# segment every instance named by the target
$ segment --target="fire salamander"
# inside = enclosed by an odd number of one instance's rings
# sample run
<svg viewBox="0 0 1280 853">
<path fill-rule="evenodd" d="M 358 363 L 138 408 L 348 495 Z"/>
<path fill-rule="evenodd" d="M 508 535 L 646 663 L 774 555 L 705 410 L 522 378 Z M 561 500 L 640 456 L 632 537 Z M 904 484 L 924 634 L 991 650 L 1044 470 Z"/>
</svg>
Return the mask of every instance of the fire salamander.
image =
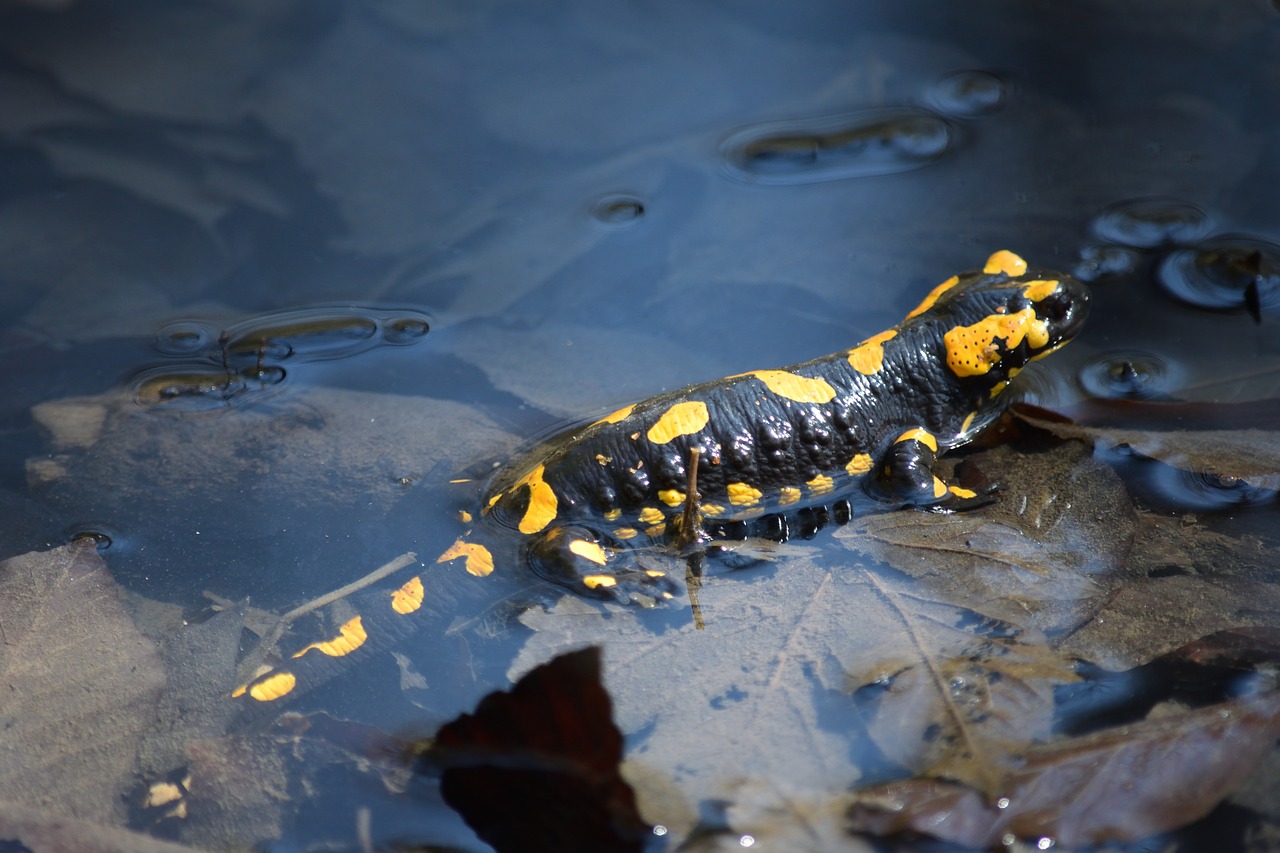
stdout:
<svg viewBox="0 0 1280 853">
<path fill-rule="evenodd" d="M 944 482 L 931 471 L 939 453 L 966 443 L 1000 412 L 1000 394 L 1027 363 L 1055 351 L 1078 333 L 1087 313 L 1089 294 L 1083 285 L 1058 273 L 1033 269 L 1011 251 L 993 253 L 982 270 L 956 275 L 939 285 L 900 324 L 849 349 L 782 369 L 757 370 L 684 388 L 625 407 L 559 439 L 501 475 L 484 500 L 484 523 L 514 530 L 525 537 L 530 566 L 542 576 L 583 593 L 643 604 L 667 595 L 668 581 L 662 573 L 643 569 L 633 557 L 637 546 L 665 540 L 686 504 L 691 451 L 697 450 L 696 508 L 711 530 L 724 529 L 726 523 L 767 516 L 785 516 L 827 504 L 859 487 L 883 504 L 951 509 L 986 500 L 982 495 Z M 488 546 L 463 537 L 438 560 L 464 559 L 467 572 L 481 576 L 493 571 L 494 557 Z"/>
<path fill-rule="evenodd" d="M 495 569 L 494 553 L 484 541 L 518 540 L 524 560 L 540 575 L 582 594 L 647 605 L 670 596 L 674 585 L 664 573 L 640 565 L 641 547 L 666 543 L 688 506 L 696 509 L 702 526 L 713 533 L 754 520 L 814 517 L 848 520 L 851 497 L 864 496 L 888 508 L 910 506 L 947 511 L 986 502 L 989 497 L 944 481 L 932 472 L 938 454 L 969 442 L 1001 409 L 1001 394 L 1027 363 L 1055 351 L 1079 333 L 1088 311 L 1089 295 L 1084 285 L 1061 274 L 1032 268 L 1010 251 L 998 251 L 977 271 L 964 272 L 941 283 L 898 325 L 845 350 L 781 369 L 757 370 L 691 386 L 630 405 L 548 443 L 499 475 L 483 498 L 481 524 L 447 549 L 436 562 L 461 561 L 471 575 L 486 576 Z M 339 657 L 362 645 L 367 637 L 357 616 L 331 640 L 304 648 Z M 278 670 L 242 689 L 263 702 L 289 693 L 294 683 L 290 672 Z M 423 602 L 423 580 L 416 576 L 389 595 L 391 611 L 412 614 Z M 687 502 L 689 482 L 696 482 L 697 498 Z"/>
</svg>

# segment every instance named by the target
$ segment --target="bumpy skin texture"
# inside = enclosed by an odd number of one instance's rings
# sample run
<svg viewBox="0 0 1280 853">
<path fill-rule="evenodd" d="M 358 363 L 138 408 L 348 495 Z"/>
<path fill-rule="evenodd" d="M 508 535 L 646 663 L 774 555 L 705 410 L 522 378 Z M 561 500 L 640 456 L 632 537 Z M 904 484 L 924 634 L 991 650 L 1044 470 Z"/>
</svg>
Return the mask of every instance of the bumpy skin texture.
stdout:
<svg viewBox="0 0 1280 853">
<path fill-rule="evenodd" d="M 662 542 L 684 508 L 691 449 L 699 448 L 696 507 L 704 525 L 715 532 L 748 521 L 766 534 L 785 535 L 790 520 L 803 536 L 831 518 L 847 521 L 854 495 L 886 504 L 952 509 L 985 502 L 985 497 L 941 481 L 931 470 L 938 453 L 965 443 L 1000 411 L 1000 393 L 1026 362 L 1052 352 L 1078 333 L 1088 309 L 1088 292 L 1082 285 L 1056 273 L 1031 269 L 1011 252 L 996 252 L 981 271 L 961 274 L 939 285 L 903 323 L 848 350 L 778 370 L 759 371 L 696 385 L 646 400 L 544 444 L 497 476 L 485 497 L 482 522 L 439 557 L 438 563 L 463 559 L 470 574 L 485 575 L 494 570 L 494 555 L 483 539 L 496 544 L 518 539 L 524 559 L 540 574 L 578 592 L 648 605 L 672 594 L 668 577 L 641 564 L 639 548 Z M 369 635 L 392 634 L 422 606 L 432 579 L 424 573 L 383 594 L 380 607 L 350 618 L 328 639 L 306 645 L 281 666 L 267 671 L 234 691 L 260 704 L 293 694 L 303 665 L 330 657 L 344 657 L 365 648 Z"/>
<path fill-rule="evenodd" d="M 1006 251 L 992 255 L 983 270 L 959 274 L 940 285 L 901 324 L 844 351 L 776 370 L 757 371 L 691 386 L 645 400 L 543 445 L 497 478 L 485 500 L 483 525 L 502 525 L 528 538 L 526 550 L 539 573 L 577 590 L 635 602 L 665 595 L 665 578 L 637 569 L 629 551 L 661 539 L 684 507 L 692 448 L 700 451 L 697 473 L 700 516 L 713 524 L 824 505 L 856 488 L 889 505 L 962 507 L 978 496 L 938 480 L 930 470 L 937 454 L 968 442 L 1001 408 L 1000 393 L 1027 362 L 1052 352 L 1077 334 L 1087 313 L 1089 296 L 1085 286 L 1058 273 L 1028 268 L 1020 257 Z M 492 569 L 492 555 L 485 546 L 462 538 L 440 560 L 467 557 L 467 570 L 483 575 Z"/>
</svg>

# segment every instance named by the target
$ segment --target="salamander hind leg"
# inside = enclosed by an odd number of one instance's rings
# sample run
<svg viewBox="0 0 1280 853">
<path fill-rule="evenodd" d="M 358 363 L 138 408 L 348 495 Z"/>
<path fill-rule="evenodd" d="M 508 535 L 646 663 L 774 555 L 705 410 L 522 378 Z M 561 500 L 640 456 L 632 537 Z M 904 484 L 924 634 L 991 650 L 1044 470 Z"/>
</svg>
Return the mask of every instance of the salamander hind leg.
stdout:
<svg viewBox="0 0 1280 853">
<path fill-rule="evenodd" d="M 609 538 L 580 524 L 551 527 L 535 535 L 526 548 L 527 557 L 533 571 L 542 577 L 583 595 L 614 600 L 620 603 L 651 606 L 674 597 L 676 586 L 666 572 L 640 567 L 637 550 L 618 545 Z"/>
<path fill-rule="evenodd" d="M 935 437 L 926 430 L 918 428 L 903 432 L 884 454 L 879 468 L 868 484 L 868 491 L 878 500 L 944 512 L 969 509 L 991 503 L 994 499 L 995 486 L 977 490 L 964 488 L 958 485 L 949 485 L 932 471 L 938 455 L 938 446 Z"/>
</svg>

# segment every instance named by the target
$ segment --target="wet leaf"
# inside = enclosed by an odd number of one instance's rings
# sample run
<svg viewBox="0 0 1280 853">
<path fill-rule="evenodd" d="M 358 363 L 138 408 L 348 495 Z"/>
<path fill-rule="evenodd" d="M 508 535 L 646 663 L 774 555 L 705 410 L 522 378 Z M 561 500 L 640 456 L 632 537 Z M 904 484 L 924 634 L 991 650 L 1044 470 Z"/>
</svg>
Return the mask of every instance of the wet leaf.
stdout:
<svg viewBox="0 0 1280 853">
<path fill-rule="evenodd" d="M 886 835 L 911 831 L 974 847 L 994 846 L 1008 835 L 1024 838 L 1048 837 L 1067 847 L 1114 841 L 1130 841 L 1177 828 L 1201 818 L 1232 793 L 1268 753 L 1280 731 L 1280 693 L 1275 692 L 1167 716 L 1027 750 L 1024 766 L 1013 774 L 998 802 L 969 787 L 936 779 L 918 778 L 859 791 L 850 810 L 851 826 L 857 831 Z"/>
<path fill-rule="evenodd" d="M 42 852 L 47 851 L 76 851 L 80 853 L 196 853 L 196 848 L 160 840 L 112 826 L 53 815 L 42 809 L 21 806 L 11 802 L 0 802 L 0 836 L 5 850 Z"/>
<path fill-rule="evenodd" d="M 512 668 L 516 673 L 554 651 L 589 643 L 606 646 L 607 680 L 624 732 L 645 734 L 627 760 L 632 779 L 643 768 L 656 768 L 687 804 L 720 799 L 731 803 L 744 782 L 793 791 L 845 791 L 881 753 L 918 770 L 934 766 L 985 787 L 994 786 L 1008 769 L 995 751 L 1015 752 L 1028 738 L 1047 733 L 1052 717 L 1052 685 L 1075 677 L 1071 668 L 1045 647 L 1039 633 L 987 615 L 979 609 L 934 597 L 929 586 L 855 563 L 826 567 L 807 548 L 784 548 L 773 578 L 751 570 L 705 582 L 700 594 L 705 628 L 698 630 L 686 614 L 653 614 L 591 605 L 567 596 L 551 609 L 528 611 L 521 620 L 536 631 Z M 669 790 L 641 785 L 642 814 L 681 831 L 689 829 Z M 869 685 L 885 692 L 880 709 L 865 719 L 851 693 Z"/>
<path fill-rule="evenodd" d="M 610 699 L 600 681 L 600 650 L 591 648 L 565 654 L 525 674 L 509 692 L 495 692 L 485 697 L 474 712 L 447 723 L 438 732 L 428 760 L 442 767 L 441 789 L 446 801 L 460 812 L 477 834 L 499 851 L 640 851 L 649 829 L 638 816 L 632 787 L 618 774 L 623 752 L 622 736 L 613 723 Z"/>
<path fill-rule="evenodd" d="M 48 813 L 96 820 L 119 819 L 141 736 L 152 724 L 156 703 L 166 682 L 156 646 L 139 635 L 120 604 L 113 581 L 92 543 L 83 540 L 48 552 L 32 552 L 0 563 L 0 627 L 5 641 L 0 646 L 0 720 L 4 720 L 3 758 L 0 762 L 0 798 L 36 807 Z"/>
<path fill-rule="evenodd" d="M 1019 453 L 1005 446 L 974 455 L 970 461 L 999 482 L 996 502 L 984 508 L 950 515 L 915 512 L 875 513 L 855 520 L 835 534 L 849 550 L 889 564 L 907 574 L 925 580 L 938 597 L 948 600 L 980 602 L 983 612 L 1050 632 L 1067 631 L 1087 620 L 1125 578 L 1137 519 L 1119 478 L 1078 443 L 1067 443 L 1036 453 Z"/>
<path fill-rule="evenodd" d="M 1074 414 L 1076 422 L 1069 422 L 1032 407 L 1015 407 L 1018 418 L 1063 438 L 1088 440 L 1106 448 L 1127 447 L 1139 454 L 1181 470 L 1229 482 L 1237 480 L 1262 489 L 1280 490 L 1280 438 L 1273 426 L 1278 401 L 1271 400 L 1242 404 L 1207 404 L 1111 401 L 1110 406 L 1096 402 Z M 1267 428 L 1239 428 L 1239 424 L 1261 421 L 1268 423 Z"/>
</svg>

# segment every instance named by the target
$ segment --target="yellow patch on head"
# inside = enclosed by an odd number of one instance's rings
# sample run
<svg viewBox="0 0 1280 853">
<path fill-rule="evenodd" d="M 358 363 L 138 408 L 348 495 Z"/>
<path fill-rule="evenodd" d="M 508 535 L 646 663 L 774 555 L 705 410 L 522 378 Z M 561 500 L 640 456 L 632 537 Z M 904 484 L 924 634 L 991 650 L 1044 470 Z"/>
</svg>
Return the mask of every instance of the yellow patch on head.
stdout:
<svg viewBox="0 0 1280 853">
<path fill-rule="evenodd" d="M 1027 266 L 1026 261 L 1016 254 L 1007 250 L 1001 250 L 994 253 L 988 258 L 983 270 L 984 273 L 989 274 L 1003 273 L 1014 278 L 1021 276 L 1026 272 Z"/>
<path fill-rule="evenodd" d="M 1061 283 L 1057 280 L 1036 280 L 1027 283 L 1023 291 L 1024 296 L 1032 302 L 1038 302 L 1050 296 L 1059 290 Z"/>
<path fill-rule="evenodd" d="M 949 486 L 949 492 L 959 498 L 968 499 L 976 497 L 976 493 L 975 491 L 958 486 Z"/>
<path fill-rule="evenodd" d="M 274 701 L 287 695 L 295 688 L 297 681 L 296 676 L 286 671 L 281 671 L 268 676 L 248 686 L 247 691 L 250 696 L 257 701 L 264 702 Z M 241 695 L 246 692 L 246 688 L 241 688 L 238 693 L 232 695 Z"/>
<path fill-rule="evenodd" d="M 416 575 L 391 594 L 393 612 L 402 615 L 407 615 L 419 610 L 424 598 L 424 588 L 420 577 Z"/>
<path fill-rule="evenodd" d="M 615 586 L 618 582 L 616 578 L 610 575 L 587 575 L 582 578 L 582 583 L 590 589 L 606 588 Z"/>
<path fill-rule="evenodd" d="M 299 658 L 314 649 L 330 657 L 342 657 L 354 651 L 364 645 L 368 638 L 367 634 L 362 625 L 361 616 L 355 616 L 339 627 L 339 634 L 331 640 L 310 644 L 293 654 L 292 658 Z"/>
<path fill-rule="evenodd" d="M 654 507 L 646 507 L 638 514 L 638 522 L 645 524 L 654 524 L 665 519 L 665 516 L 662 511 Z"/>
<path fill-rule="evenodd" d="M 836 391 L 827 381 L 819 377 L 811 378 L 800 376 L 783 370 L 759 370 L 739 375 L 754 377 L 762 381 L 771 392 L 789 400 L 802 403 L 827 403 L 836 397 Z"/>
<path fill-rule="evenodd" d="M 806 484 L 816 496 L 830 492 L 834 489 L 834 481 L 830 476 L 824 475 L 819 475 L 806 482 Z"/>
<path fill-rule="evenodd" d="M 603 547 L 597 543 L 586 540 L 573 540 L 569 545 L 569 550 L 576 555 L 602 566 L 607 563 L 608 557 Z"/>
<path fill-rule="evenodd" d="M 512 491 L 523 486 L 529 488 L 529 503 L 518 525 L 519 531 L 525 535 L 536 533 L 545 528 L 555 517 L 558 510 L 558 500 L 553 490 L 544 480 L 545 466 L 540 464 L 519 480 Z"/>
<path fill-rule="evenodd" d="M 958 376 L 972 376 L 985 375 L 1000 358 L 1000 353 L 994 342 L 998 339 L 1002 340 L 1006 349 L 1014 349 L 1025 340 L 1031 349 L 1038 350 L 1048 345 L 1049 335 L 1046 322 L 1037 318 L 1032 307 L 1010 314 L 992 314 L 972 325 L 952 328 L 944 336 L 948 367 Z"/>
<path fill-rule="evenodd" d="M 627 540 L 635 537 L 638 535 L 638 531 L 634 528 L 628 527 L 621 527 L 613 529 L 613 533 L 618 539 Z"/>
<path fill-rule="evenodd" d="M 492 554 L 485 546 L 459 539 L 436 560 L 437 563 L 448 562 L 461 557 L 466 558 L 465 567 L 467 572 L 475 576 L 486 576 L 492 573 L 494 566 Z"/>
<path fill-rule="evenodd" d="M 709 411 L 704 401 L 687 401 L 675 404 L 660 416 L 647 432 L 647 439 L 656 444 L 665 444 L 680 436 L 693 434 L 704 428 L 709 421 Z"/>
<path fill-rule="evenodd" d="M 683 504 L 685 500 L 685 494 L 675 489 L 667 489 L 658 491 L 658 496 L 661 501 L 669 506 L 674 507 Z"/>
<path fill-rule="evenodd" d="M 862 453 L 855 455 L 845 467 L 847 473 L 852 476 L 858 476 L 866 473 L 872 469 L 873 461 L 869 454 Z"/>
<path fill-rule="evenodd" d="M 933 490 L 935 498 L 941 498 L 947 494 L 948 489 L 945 483 L 939 478 L 935 476 L 933 479 Z"/>
<path fill-rule="evenodd" d="M 726 488 L 729 502 L 735 506 L 745 506 L 757 503 L 762 498 L 763 494 L 760 490 L 745 483 L 738 482 L 728 484 Z"/>
<path fill-rule="evenodd" d="M 910 319 L 924 313 L 933 307 L 939 298 L 958 283 L 958 276 L 953 276 L 936 286 L 925 298 L 921 303 L 906 316 L 906 319 Z"/>
<path fill-rule="evenodd" d="M 608 423 L 609 424 L 615 424 L 627 418 L 635 408 L 634 403 L 615 411 L 594 422 L 595 423 L 591 425 Z"/>
<path fill-rule="evenodd" d="M 938 449 L 936 439 L 931 433 L 924 429 L 920 428 L 914 428 L 903 433 L 896 438 L 894 443 L 898 443 L 911 440 L 919 441 L 935 453 Z"/>
<path fill-rule="evenodd" d="M 856 347 L 848 351 L 848 361 L 853 368 L 864 375 L 872 375 L 876 373 L 882 368 L 884 355 L 883 344 L 897 335 L 897 330 L 890 329 L 871 337 L 861 343 Z"/>
</svg>

